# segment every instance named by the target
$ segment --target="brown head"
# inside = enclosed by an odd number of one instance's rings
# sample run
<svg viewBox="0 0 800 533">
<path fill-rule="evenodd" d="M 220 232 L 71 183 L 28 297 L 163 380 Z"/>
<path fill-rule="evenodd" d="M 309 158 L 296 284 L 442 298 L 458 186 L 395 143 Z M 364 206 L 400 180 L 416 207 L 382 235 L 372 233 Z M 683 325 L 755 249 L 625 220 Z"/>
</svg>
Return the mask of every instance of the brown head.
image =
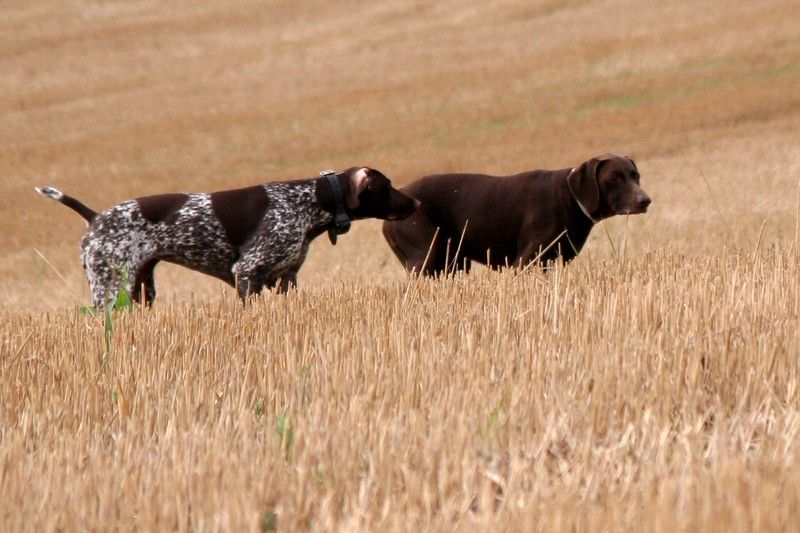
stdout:
<svg viewBox="0 0 800 533">
<path fill-rule="evenodd" d="M 420 205 L 419 201 L 394 188 L 388 178 L 380 171 L 366 167 L 354 167 L 338 173 L 344 186 L 345 192 L 345 199 L 348 213 L 353 219 L 372 218 L 395 220 L 406 218 L 416 211 Z"/>
<path fill-rule="evenodd" d="M 586 214 L 596 221 L 616 215 L 645 213 L 652 200 L 640 186 L 640 175 L 634 162 L 629 157 L 611 154 L 607 154 L 590 159 L 574 169 L 568 176 L 567 180 L 570 191 Z"/>
</svg>

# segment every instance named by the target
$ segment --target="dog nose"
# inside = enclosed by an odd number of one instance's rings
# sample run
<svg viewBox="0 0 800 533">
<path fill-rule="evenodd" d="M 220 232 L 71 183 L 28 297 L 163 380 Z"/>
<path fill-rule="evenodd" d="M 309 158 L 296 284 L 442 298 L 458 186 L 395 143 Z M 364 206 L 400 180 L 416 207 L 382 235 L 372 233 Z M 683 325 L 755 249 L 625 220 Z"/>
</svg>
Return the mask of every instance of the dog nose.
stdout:
<svg viewBox="0 0 800 533">
<path fill-rule="evenodd" d="M 638 201 L 639 207 L 643 209 L 646 209 L 652 202 L 651 198 L 645 194 L 639 196 Z"/>
</svg>

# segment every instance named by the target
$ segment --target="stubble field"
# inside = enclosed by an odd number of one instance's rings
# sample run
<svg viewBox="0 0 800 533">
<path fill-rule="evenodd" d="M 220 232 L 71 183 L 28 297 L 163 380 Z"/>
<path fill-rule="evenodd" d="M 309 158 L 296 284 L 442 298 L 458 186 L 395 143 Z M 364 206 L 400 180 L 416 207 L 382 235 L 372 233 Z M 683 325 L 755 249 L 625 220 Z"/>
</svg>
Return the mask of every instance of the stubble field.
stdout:
<svg viewBox="0 0 800 533">
<path fill-rule="evenodd" d="M 794 1 L 682 2 L 519 1 L 414 3 L 251 2 L 168 5 L 156 2 L 4 2 L 0 8 L 0 373 L 0 524 L 4 530 L 80 529 L 199 530 L 596 530 L 787 530 L 800 522 L 800 396 L 800 4 Z M 427 173 L 465 170 L 507 174 L 535 168 L 562 168 L 609 150 L 632 155 L 654 204 L 647 215 L 606 220 L 595 228 L 579 259 L 548 271 L 485 271 L 443 280 L 408 279 L 382 239 L 377 221 L 357 222 L 335 247 L 320 237 L 299 275 L 300 289 L 284 297 L 266 293 L 244 308 L 223 284 L 178 267 L 160 266 L 155 274 L 160 296 L 152 309 L 116 313 L 108 335 L 102 318 L 79 313 L 89 294 L 76 252 L 84 224 L 74 213 L 33 193 L 33 185 L 52 184 L 98 209 L 134 196 L 172 191 L 211 191 L 272 180 L 307 177 L 329 167 L 374 166 L 401 185 Z"/>
</svg>

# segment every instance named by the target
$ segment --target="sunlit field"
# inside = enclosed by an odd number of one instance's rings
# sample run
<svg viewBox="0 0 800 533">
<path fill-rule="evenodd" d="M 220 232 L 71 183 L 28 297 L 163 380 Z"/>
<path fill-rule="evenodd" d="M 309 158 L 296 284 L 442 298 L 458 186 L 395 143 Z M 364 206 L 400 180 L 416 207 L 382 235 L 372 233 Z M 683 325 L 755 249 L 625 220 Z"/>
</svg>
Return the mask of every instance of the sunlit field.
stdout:
<svg viewBox="0 0 800 533">
<path fill-rule="evenodd" d="M 788 530 L 800 520 L 800 4 L 792 1 L 684 2 L 524 1 L 411 3 L 261 2 L 166 4 L 155 2 L 7 2 L 0 4 L 0 525 L 6 530 L 593 530 Z M 324 236 L 314 243 L 295 290 L 285 296 L 265 292 L 243 307 L 230 287 L 188 270 L 164 264 L 155 271 L 159 295 L 153 309 L 118 310 L 109 317 L 79 312 L 90 300 L 77 249 L 85 224 L 75 213 L 34 193 L 33 186 L 53 185 L 98 209 L 132 197 L 173 191 L 212 191 L 274 180 L 310 177 L 325 169 L 368 164 L 402 185 L 430 172 L 469 171 L 497 174 L 572 166 L 605 151 L 634 157 L 653 203 L 646 215 L 611 218 L 595 227 L 580 257 L 565 267 L 495 272 L 482 269 L 445 279 L 410 279 L 388 249 L 377 221 L 361 221 L 333 247 Z"/>
</svg>

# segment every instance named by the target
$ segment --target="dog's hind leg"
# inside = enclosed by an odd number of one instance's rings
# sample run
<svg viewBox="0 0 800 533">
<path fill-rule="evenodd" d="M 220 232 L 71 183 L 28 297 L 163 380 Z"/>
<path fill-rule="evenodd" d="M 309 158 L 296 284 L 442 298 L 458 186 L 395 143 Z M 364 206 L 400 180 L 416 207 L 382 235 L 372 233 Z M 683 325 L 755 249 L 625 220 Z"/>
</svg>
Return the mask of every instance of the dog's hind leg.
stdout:
<svg viewBox="0 0 800 533">
<path fill-rule="evenodd" d="M 155 259 L 147 262 L 140 266 L 135 273 L 131 273 L 134 279 L 131 296 L 133 300 L 138 303 L 142 303 L 146 306 L 151 306 L 156 296 L 156 292 L 154 276 L 154 269 L 159 260 Z"/>
<path fill-rule="evenodd" d="M 152 259 L 152 253 L 141 253 L 136 257 L 123 256 L 122 251 L 130 251 L 122 247 L 112 248 L 108 245 L 101 242 L 86 245 L 82 251 L 84 267 L 88 280 L 94 306 L 99 309 L 108 305 L 114 305 L 124 282 L 129 286 L 125 287 L 133 301 L 139 302 L 143 292 L 145 305 L 150 305 L 155 297 L 155 287 L 153 275 L 153 270 L 159 259 Z"/>
<path fill-rule="evenodd" d="M 93 254 L 84 256 L 84 265 L 90 289 L 93 306 L 99 309 L 103 309 L 107 304 L 111 305 L 115 302 L 122 283 L 121 277 L 112 264 L 105 258 L 96 254 Z"/>
<path fill-rule="evenodd" d="M 452 261 L 449 267 L 452 273 L 460 272 L 469 273 L 472 267 L 472 263 L 471 259 L 464 257 L 460 255 Z"/>
<path fill-rule="evenodd" d="M 132 301 L 148 306 L 152 304 L 156 295 L 154 276 L 154 268 L 158 261 L 149 261 L 140 266 L 115 263 L 104 258 L 91 258 L 84 263 L 92 297 L 92 304 L 99 309 L 107 305 L 114 305 L 123 286 L 124 277 L 128 278 L 129 286 L 125 287 Z"/>
</svg>

